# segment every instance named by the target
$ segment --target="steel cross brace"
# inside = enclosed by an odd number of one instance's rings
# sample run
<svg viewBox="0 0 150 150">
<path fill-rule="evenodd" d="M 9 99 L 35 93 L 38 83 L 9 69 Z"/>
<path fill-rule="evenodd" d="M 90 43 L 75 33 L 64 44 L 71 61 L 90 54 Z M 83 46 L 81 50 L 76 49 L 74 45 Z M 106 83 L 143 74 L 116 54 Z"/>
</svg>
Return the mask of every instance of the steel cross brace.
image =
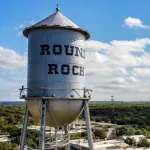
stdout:
<svg viewBox="0 0 150 150">
<path fill-rule="evenodd" d="M 29 115 L 28 108 L 28 104 L 26 104 L 25 114 L 23 126 L 20 140 L 20 150 L 24 150 L 24 145 L 27 128 L 28 120 L 28 113 Z"/>
<path fill-rule="evenodd" d="M 45 148 L 45 136 L 46 122 L 46 116 L 47 104 L 47 100 L 42 99 L 42 103 L 41 104 L 42 108 L 41 121 L 40 129 L 39 142 L 39 146 L 38 150 L 44 150 Z"/>
</svg>

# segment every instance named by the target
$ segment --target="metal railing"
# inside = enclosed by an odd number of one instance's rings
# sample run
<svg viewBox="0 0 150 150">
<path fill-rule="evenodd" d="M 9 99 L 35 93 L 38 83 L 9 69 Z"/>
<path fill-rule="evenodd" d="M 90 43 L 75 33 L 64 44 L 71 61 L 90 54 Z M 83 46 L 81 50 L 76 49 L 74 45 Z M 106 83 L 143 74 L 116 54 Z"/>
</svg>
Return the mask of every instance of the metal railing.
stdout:
<svg viewBox="0 0 150 150">
<path fill-rule="evenodd" d="M 79 99 L 91 99 L 92 91 L 91 89 L 87 89 L 85 88 L 81 89 L 75 88 L 50 88 L 46 87 L 36 88 L 24 88 L 24 86 L 21 86 L 23 87 L 19 89 L 20 91 L 20 99 L 35 98 L 33 97 L 40 98 L 53 98 L 58 99 L 62 98 L 66 99 L 64 98 Z"/>
</svg>

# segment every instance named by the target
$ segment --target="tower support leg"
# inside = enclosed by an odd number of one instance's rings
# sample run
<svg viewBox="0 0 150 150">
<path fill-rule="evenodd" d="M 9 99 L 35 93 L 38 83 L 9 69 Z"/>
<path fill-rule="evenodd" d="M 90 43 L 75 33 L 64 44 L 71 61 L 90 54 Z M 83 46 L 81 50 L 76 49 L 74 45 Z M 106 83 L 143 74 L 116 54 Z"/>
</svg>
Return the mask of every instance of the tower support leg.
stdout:
<svg viewBox="0 0 150 150">
<path fill-rule="evenodd" d="M 57 140 L 58 140 L 57 135 L 58 128 L 55 128 L 55 150 L 57 150 L 57 143 L 58 145 Z"/>
<path fill-rule="evenodd" d="M 26 133 L 28 121 L 28 104 L 26 104 L 25 114 L 24 119 L 22 131 L 20 141 L 20 150 L 24 150 L 24 145 Z"/>
<path fill-rule="evenodd" d="M 46 114 L 47 104 L 47 100 L 43 99 L 42 98 L 42 102 L 41 107 L 42 105 L 41 119 L 40 131 L 39 140 L 39 146 L 38 150 L 44 150 L 45 148 L 45 136 L 46 122 Z"/>
<path fill-rule="evenodd" d="M 67 144 L 65 147 L 65 150 L 70 150 L 70 126 L 68 125 L 64 127 L 65 133 L 67 136 L 67 140 L 66 138 L 67 142 L 66 140 Z"/>
<path fill-rule="evenodd" d="M 86 127 L 87 131 L 88 139 L 89 150 L 94 150 L 93 143 L 92 133 L 90 123 L 89 109 L 88 105 L 88 101 L 85 100 L 84 103 L 84 113 L 85 117 Z"/>
</svg>

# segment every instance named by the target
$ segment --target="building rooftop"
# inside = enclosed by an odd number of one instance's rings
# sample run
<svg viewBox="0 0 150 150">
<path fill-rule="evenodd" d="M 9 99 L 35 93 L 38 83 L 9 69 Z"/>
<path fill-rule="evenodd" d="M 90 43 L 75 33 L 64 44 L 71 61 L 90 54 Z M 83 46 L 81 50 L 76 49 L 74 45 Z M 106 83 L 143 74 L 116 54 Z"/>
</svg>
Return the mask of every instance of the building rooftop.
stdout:
<svg viewBox="0 0 150 150">
<path fill-rule="evenodd" d="M 12 140 L 10 139 L 9 137 L 8 139 L 9 135 L 0 135 L 0 142 L 10 142 Z"/>
<path fill-rule="evenodd" d="M 93 144 L 95 150 L 99 150 L 103 148 L 125 148 L 129 147 L 129 145 L 123 142 L 125 141 L 122 140 L 108 140 L 104 141 L 94 141 Z M 88 149 L 88 143 L 87 141 L 82 139 L 77 139 L 79 140 L 71 140 L 70 142 L 72 146 L 77 147 L 83 147 L 87 149 Z"/>
<path fill-rule="evenodd" d="M 129 148 L 125 149 L 126 150 L 150 150 L 150 148 L 140 147 L 142 148 Z M 115 150 L 124 150 L 124 149 L 112 149 Z"/>
</svg>

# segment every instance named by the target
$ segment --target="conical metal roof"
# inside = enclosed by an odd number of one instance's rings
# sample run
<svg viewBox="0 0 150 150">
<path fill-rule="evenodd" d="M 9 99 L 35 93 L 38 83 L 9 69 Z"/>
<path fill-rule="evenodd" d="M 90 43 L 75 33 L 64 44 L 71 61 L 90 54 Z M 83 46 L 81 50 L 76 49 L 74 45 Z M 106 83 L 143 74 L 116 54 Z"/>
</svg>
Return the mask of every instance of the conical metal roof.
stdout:
<svg viewBox="0 0 150 150">
<path fill-rule="evenodd" d="M 26 29 L 23 31 L 24 36 L 28 37 L 29 32 L 32 30 L 42 28 L 58 28 L 69 29 L 78 31 L 84 34 L 87 40 L 90 36 L 91 35 L 87 32 L 89 31 L 84 30 L 70 20 L 62 14 L 60 13 L 59 8 L 56 8 L 56 12 L 53 14 L 44 19 L 39 22 L 28 28 L 24 28 Z"/>
</svg>

